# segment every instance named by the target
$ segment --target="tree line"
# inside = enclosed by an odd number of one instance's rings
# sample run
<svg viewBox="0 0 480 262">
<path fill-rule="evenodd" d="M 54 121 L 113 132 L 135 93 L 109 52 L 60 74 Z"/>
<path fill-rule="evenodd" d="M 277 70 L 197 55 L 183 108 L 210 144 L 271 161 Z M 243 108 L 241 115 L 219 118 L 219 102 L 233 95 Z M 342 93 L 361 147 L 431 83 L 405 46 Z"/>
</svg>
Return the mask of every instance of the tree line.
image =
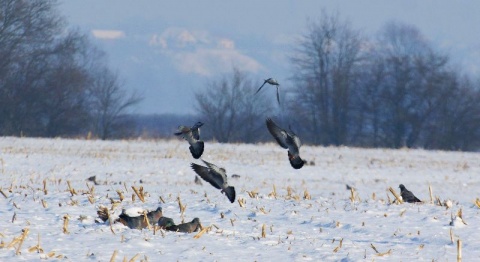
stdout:
<svg viewBox="0 0 480 262">
<path fill-rule="evenodd" d="M 398 22 L 389 22 L 372 38 L 368 38 L 346 21 L 342 21 L 337 14 L 331 15 L 323 12 L 318 20 L 309 21 L 306 31 L 294 46 L 290 61 L 293 73 L 288 88 L 283 85 L 283 108 L 275 112 L 282 125 L 290 125 L 305 143 L 328 146 L 346 145 L 351 146 L 399 148 L 404 147 L 419 147 L 429 149 L 460 150 L 478 150 L 480 143 L 480 83 L 474 81 L 451 62 L 448 55 L 436 49 L 421 33 L 416 27 Z M 213 81 L 206 90 L 197 94 L 197 104 L 201 118 L 210 124 L 205 126 L 210 137 L 222 142 L 256 142 L 265 140 L 264 117 L 274 115 L 271 99 L 260 96 L 252 96 L 259 83 L 252 84 L 249 75 L 234 68 L 232 74 Z"/>
<path fill-rule="evenodd" d="M 74 136 L 91 132 L 92 136 L 104 139 L 124 135 L 127 126 L 126 109 L 141 101 L 141 96 L 135 93 L 129 93 L 124 90 L 118 75 L 107 67 L 104 53 L 97 49 L 88 41 L 88 37 L 75 30 L 67 29 L 65 20 L 57 13 L 57 2 L 53 0 L 38 1 L 10 0 L 0 0 L 0 135 L 55 137 L 60 136 Z"/>
<path fill-rule="evenodd" d="M 478 150 L 480 143 L 480 82 L 463 73 L 461 68 L 452 63 L 448 55 L 434 47 L 415 26 L 390 21 L 372 37 L 368 37 L 335 14 L 321 13 L 319 19 L 308 22 L 304 33 L 292 47 L 290 59 L 291 73 L 288 83 L 281 83 L 281 106 L 277 106 L 275 96 L 268 97 L 266 92 L 254 93 L 261 83 L 254 81 L 252 76 L 236 68 L 230 74 L 211 79 L 204 90 L 195 93 L 198 116 L 140 116 L 127 114 L 129 109 L 142 101 L 141 95 L 126 91 L 118 74 L 107 67 L 105 54 L 90 43 L 88 37 L 76 30 L 68 29 L 65 21 L 57 12 L 57 1 L 0 0 L 0 135 L 53 137 L 62 136 L 83 136 L 87 133 L 102 139 L 138 136 L 157 137 L 171 136 L 176 125 L 205 121 L 203 139 L 214 139 L 220 142 L 243 142 L 252 143 L 271 140 L 265 129 L 264 118 L 271 115 L 283 126 L 290 126 L 307 144 L 397 148 L 404 147 L 418 147 L 430 149 L 463 150 Z"/>
</svg>

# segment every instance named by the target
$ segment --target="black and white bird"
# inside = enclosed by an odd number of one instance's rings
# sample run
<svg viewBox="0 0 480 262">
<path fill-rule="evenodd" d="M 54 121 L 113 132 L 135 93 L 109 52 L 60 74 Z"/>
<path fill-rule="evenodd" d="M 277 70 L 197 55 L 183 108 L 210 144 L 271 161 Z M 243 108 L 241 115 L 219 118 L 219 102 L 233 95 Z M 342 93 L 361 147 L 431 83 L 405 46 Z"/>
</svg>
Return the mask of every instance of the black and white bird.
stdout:
<svg viewBox="0 0 480 262">
<path fill-rule="evenodd" d="M 282 148 L 288 149 L 288 156 L 290 163 L 293 168 L 298 169 L 302 168 L 305 163 L 305 161 L 299 157 L 299 149 L 301 146 L 301 142 L 294 132 L 290 130 L 289 132 L 279 127 L 271 118 L 266 118 L 266 124 L 268 129 L 271 134 Z"/>
<path fill-rule="evenodd" d="M 204 149 L 204 142 L 200 140 L 200 127 L 204 125 L 203 124 L 202 122 L 198 122 L 190 128 L 186 126 L 180 126 L 178 127 L 178 131 L 174 133 L 177 136 L 181 136 L 186 140 L 187 140 L 190 145 L 189 149 L 193 157 L 196 159 L 200 158 L 203 153 Z"/>
<path fill-rule="evenodd" d="M 206 166 L 207 167 L 192 163 L 191 164 L 192 169 L 204 180 L 209 183 L 216 188 L 221 190 L 221 192 L 225 194 L 232 204 L 235 200 L 236 195 L 234 186 L 229 186 L 227 180 L 226 170 L 224 168 L 220 168 L 213 164 L 206 161 L 202 159 Z"/>
<path fill-rule="evenodd" d="M 404 202 L 412 203 L 419 202 L 423 202 L 417 198 L 411 191 L 407 190 L 403 184 L 400 184 L 399 187 L 401 191 L 401 196 Z"/>
<path fill-rule="evenodd" d="M 256 92 L 255 94 L 256 94 L 261 90 L 263 86 L 267 83 L 271 85 L 276 87 L 277 91 L 277 100 L 280 105 L 279 90 L 279 84 L 276 80 L 272 78 L 267 78 L 269 79 L 264 80 L 264 82 L 259 88 Z"/>
</svg>

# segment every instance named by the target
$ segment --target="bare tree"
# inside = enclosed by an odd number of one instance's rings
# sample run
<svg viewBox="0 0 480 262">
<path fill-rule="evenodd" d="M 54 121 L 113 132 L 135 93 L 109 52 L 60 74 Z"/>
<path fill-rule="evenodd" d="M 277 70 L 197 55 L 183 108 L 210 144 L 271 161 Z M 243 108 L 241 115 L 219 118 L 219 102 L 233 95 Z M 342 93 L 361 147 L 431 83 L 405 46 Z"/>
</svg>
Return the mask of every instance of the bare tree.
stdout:
<svg viewBox="0 0 480 262">
<path fill-rule="evenodd" d="M 298 117 L 303 117 L 305 125 L 309 127 L 309 132 L 313 135 L 312 142 L 316 144 L 331 144 L 338 145 L 348 143 L 349 127 L 351 123 L 351 113 L 352 85 L 355 81 L 357 67 L 360 60 L 360 55 L 362 39 L 359 32 L 352 29 L 349 23 L 340 21 L 338 15 L 329 16 L 323 10 L 321 19 L 317 22 L 310 22 L 306 34 L 300 39 L 299 44 L 291 60 L 295 69 L 293 78 L 297 87 L 294 98 L 296 102 L 293 110 Z"/>
<path fill-rule="evenodd" d="M 234 142 L 238 141 L 251 142 L 257 142 L 262 135 L 263 118 L 272 108 L 271 103 L 265 99 L 262 93 L 255 95 L 256 85 L 254 86 L 245 73 L 241 72 L 237 68 L 233 68 L 233 72 L 231 76 L 224 76 L 219 79 L 212 80 L 208 85 L 206 90 L 195 95 L 200 116 L 206 123 L 203 129 L 215 139 L 221 142 Z"/>
<path fill-rule="evenodd" d="M 128 94 L 120 82 L 117 74 L 111 72 L 108 68 L 104 67 L 95 74 L 93 75 L 93 79 L 90 91 L 90 95 L 92 106 L 91 114 L 92 114 L 94 129 L 94 134 L 98 136 L 103 140 L 110 138 L 119 133 L 119 129 L 124 126 L 124 121 L 129 118 L 124 117 L 130 108 L 142 101 L 143 97 L 135 92 Z"/>
</svg>

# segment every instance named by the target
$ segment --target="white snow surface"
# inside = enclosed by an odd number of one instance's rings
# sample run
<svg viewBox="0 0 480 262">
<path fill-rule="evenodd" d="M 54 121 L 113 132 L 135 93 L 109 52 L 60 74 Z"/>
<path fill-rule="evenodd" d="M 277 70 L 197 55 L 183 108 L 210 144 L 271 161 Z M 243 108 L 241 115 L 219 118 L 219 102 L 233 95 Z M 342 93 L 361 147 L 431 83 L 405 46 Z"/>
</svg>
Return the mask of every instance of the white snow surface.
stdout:
<svg viewBox="0 0 480 262">
<path fill-rule="evenodd" d="M 432 151 L 418 149 L 365 149 L 341 147 L 302 146 L 301 157 L 312 163 L 299 170 L 292 169 L 287 158 L 287 152 L 275 143 L 253 145 L 206 142 L 203 159 L 226 169 L 230 184 L 236 188 L 237 199 L 232 205 L 223 194 L 205 181 L 200 186 L 194 183 L 195 174 L 189 163 L 204 164 L 199 160 L 192 159 L 185 140 L 144 140 L 110 141 L 1 137 L 0 142 L 0 186 L 5 196 L 0 195 L 0 261 L 37 261 L 42 260 L 79 261 L 109 261 L 117 250 L 114 262 L 133 258 L 137 261 L 361 261 L 457 261 L 457 239 L 461 240 L 463 260 L 472 261 L 480 258 L 480 209 L 473 203 L 480 194 L 480 153 Z M 192 233 L 130 229 L 118 223 L 112 224 L 113 234 L 108 223 L 96 223 L 97 211 L 101 205 L 109 207 L 112 217 L 118 216 L 122 209 L 133 211 L 163 209 L 163 215 L 172 218 L 177 224 L 198 217 L 204 227 L 216 225 L 198 238 Z M 399 194 L 399 184 L 403 184 L 425 203 L 392 203 L 395 197 L 387 190 L 390 186 Z M 144 189 L 145 203 L 136 198 L 132 202 L 133 186 Z M 452 219 L 461 208 L 464 224 Z M 450 199 L 452 208 L 437 205 L 437 196 L 441 203 Z M 67 232 L 63 231 L 64 215 L 69 216 Z M 27 228 L 28 233 L 20 246 L 18 239 Z M 353 202 L 347 184 L 355 188 Z M 182 218 L 178 200 L 186 207 Z M 86 179 L 96 175 L 97 185 Z M 125 197 L 122 202 L 117 191 L 122 192 Z M 231 174 L 239 174 L 240 178 L 232 179 Z M 72 196 L 67 180 L 75 191 Z M 429 185 L 435 201 L 431 202 Z M 262 226 L 266 232 L 262 238 Z M 33 248 L 39 243 L 40 250 Z"/>
</svg>

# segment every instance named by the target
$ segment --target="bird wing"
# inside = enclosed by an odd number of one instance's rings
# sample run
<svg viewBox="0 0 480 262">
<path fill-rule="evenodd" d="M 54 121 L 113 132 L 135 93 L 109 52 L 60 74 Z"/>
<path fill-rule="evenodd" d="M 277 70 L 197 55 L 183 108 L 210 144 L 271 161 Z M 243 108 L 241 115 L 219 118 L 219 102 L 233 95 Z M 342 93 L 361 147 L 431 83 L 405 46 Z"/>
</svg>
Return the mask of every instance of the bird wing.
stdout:
<svg viewBox="0 0 480 262">
<path fill-rule="evenodd" d="M 226 171 L 224 168 L 220 168 L 214 164 L 213 164 L 202 159 L 202 160 L 207 166 L 210 170 L 210 173 L 214 173 L 212 174 L 216 177 L 218 177 L 218 181 L 222 183 L 222 184 L 227 183 L 227 178 Z"/>
<path fill-rule="evenodd" d="M 179 126 L 178 129 L 178 131 L 174 133 L 174 134 L 178 136 L 182 136 L 185 140 L 187 140 L 190 145 L 191 145 L 195 144 L 197 139 L 195 139 L 191 129 L 189 127 L 183 126 Z"/>
<path fill-rule="evenodd" d="M 256 92 L 255 94 L 257 94 L 267 82 L 267 80 L 264 81 L 264 82 L 259 88 Z"/>
<path fill-rule="evenodd" d="M 223 184 L 223 179 L 219 176 L 214 173 L 216 172 L 209 172 L 212 170 L 207 167 L 201 166 L 191 162 L 191 166 L 194 171 L 204 180 L 209 183 L 213 186 L 218 189 L 220 189 Z"/>
<path fill-rule="evenodd" d="M 279 91 L 278 85 L 276 86 L 277 92 L 277 100 L 280 105 Z"/>
<path fill-rule="evenodd" d="M 287 140 L 287 132 L 276 125 L 274 121 L 270 118 L 267 118 L 266 120 L 266 124 L 268 129 L 272 136 L 273 136 L 280 146 L 286 149 L 288 149 L 289 148 Z"/>
</svg>

